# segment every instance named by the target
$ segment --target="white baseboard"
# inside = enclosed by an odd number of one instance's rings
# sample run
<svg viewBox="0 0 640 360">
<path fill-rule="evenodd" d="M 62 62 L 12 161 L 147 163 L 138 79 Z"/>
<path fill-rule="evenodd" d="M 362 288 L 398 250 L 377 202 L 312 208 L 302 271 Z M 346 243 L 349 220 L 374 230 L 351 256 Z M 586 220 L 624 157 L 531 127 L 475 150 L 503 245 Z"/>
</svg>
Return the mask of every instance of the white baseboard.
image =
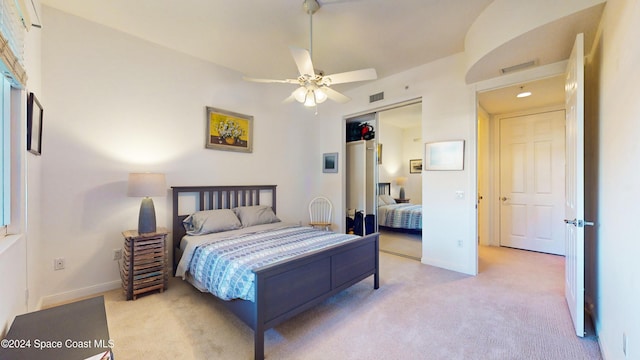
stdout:
<svg viewBox="0 0 640 360">
<path fill-rule="evenodd" d="M 93 295 L 120 288 L 122 284 L 120 280 L 104 283 L 56 294 L 42 297 L 39 303 L 39 309 L 53 305 L 66 302 L 77 299 L 87 297 Z"/>
<path fill-rule="evenodd" d="M 453 271 L 465 274 L 474 276 L 476 275 L 474 270 L 470 269 L 464 264 L 458 264 L 440 261 L 440 260 L 423 256 L 421 259 L 421 263 Z"/>
</svg>

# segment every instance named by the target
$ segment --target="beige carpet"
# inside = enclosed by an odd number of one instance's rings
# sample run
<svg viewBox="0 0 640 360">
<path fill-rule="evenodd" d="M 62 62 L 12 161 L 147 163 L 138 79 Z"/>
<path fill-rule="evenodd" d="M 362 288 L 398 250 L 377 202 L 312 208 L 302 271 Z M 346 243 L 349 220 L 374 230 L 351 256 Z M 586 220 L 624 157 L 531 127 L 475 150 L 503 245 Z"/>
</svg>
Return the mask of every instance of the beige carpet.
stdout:
<svg viewBox="0 0 640 360">
<path fill-rule="evenodd" d="M 268 359 L 556 359 L 601 359 L 595 338 L 581 339 L 575 336 L 563 296 L 563 275 L 564 258 L 555 256 L 503 248 L 482 248 L 480 252 L 480 275 L 474 277 L 436 268 L 402 257 L 381 253 L 381 281 L 379 290 L 372 290 L 373 279 L 367 279 L 312 309 L 266 332 L 265 354 Z M 163 293 L 154 293 L 126 302 L 120 289 L 105 294 L 110 334 L 115 343 L 114 352 L 116 359 L 253 359 L 253 332 L 219 305 L 212 295 L 200 293 L 182 280 L 172 279 L 168 290 Z"/>
<path fill-rule="evenodd" d="M 404 233 L 400 232 L 380 229 L 380 235 L 379 242 L 380 250 L 387 253 L 406 257 L 420 261 L 422 257 L 422 238 L 421 234 Z"/>
</svg>

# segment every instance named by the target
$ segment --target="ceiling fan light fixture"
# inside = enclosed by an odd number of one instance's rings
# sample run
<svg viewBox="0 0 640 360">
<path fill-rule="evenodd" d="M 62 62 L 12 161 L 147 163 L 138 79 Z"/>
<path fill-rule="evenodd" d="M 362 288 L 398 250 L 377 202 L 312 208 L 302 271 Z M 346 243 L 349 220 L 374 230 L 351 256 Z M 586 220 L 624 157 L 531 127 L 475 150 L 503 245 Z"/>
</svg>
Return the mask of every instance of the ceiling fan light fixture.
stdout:
<svg viewBox="0 0 640 360">
<path fill-rule="evenodd" d="M 304 87 L 300 87 L 293 92 L 293 97 L 296 98 L 294 99 L 300 103 L 304 103 L 307 96 L 307 89 Z"/>
<path fill-rule="evenodd" d="M 322 89 L 315 87 L 304 87 L 304 86 L 295 90 L 292 95 L 295 100 L 307 107 L 313 107 L 327 100 L 328 96 Z"/>
<path fill-rule="evenodd" d="M 295 84 L 300 85 L 282 102 L 287 103 L 294 100 L 308 107 L 313 107 L 330 99 L 339 103 L 344 103 L 349 102 L 350 98 L 331 88 L 330 85 L 361 81 L 374 80 L 378 78 L 375 69 L 371 68 L 326 75 L 321 71 L 316 71 L 312 63 L 313 15 L 321 6 L 318 0 L 303 0 L 303 7 L 306 13 L 309 14 L 310 35 L 309 50 L 292 46 L 289 47 L 295 63 L 298 68 L 299 76 L 295 79 L 273 80 L 275 79 L 261 79 L 245 77 L 244 80 L 265 83 L 282 83 Z"/>
<path fill-rule="evenodd" d="M 326 93 L 321 89 L 315 89 L 314 92 L 315 99 L 317 104 L 325 102 L 327 98 L 327 97 Z"/>
<path fill-rule="evenodd" d="M 308 90 L 306 94 L 305 100 L 303 104 L 307 107 L 313 107 L 317 104 L 315 99 L 315 95 L 313 90 Z"/>
</svg>

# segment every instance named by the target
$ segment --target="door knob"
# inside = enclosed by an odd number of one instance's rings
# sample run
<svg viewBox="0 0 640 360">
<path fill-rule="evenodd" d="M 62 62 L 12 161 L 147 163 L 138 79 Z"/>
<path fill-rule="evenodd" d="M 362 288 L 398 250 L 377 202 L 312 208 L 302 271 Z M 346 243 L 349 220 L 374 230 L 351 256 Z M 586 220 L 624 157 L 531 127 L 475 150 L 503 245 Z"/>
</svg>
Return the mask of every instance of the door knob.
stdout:
<svg viewBox="0 0 640 360">
<path fill-rule="evenodd" d="M 504 202 L 508 200 L 508 198 L 504 196 L 499 199 Z"/>
</svg>

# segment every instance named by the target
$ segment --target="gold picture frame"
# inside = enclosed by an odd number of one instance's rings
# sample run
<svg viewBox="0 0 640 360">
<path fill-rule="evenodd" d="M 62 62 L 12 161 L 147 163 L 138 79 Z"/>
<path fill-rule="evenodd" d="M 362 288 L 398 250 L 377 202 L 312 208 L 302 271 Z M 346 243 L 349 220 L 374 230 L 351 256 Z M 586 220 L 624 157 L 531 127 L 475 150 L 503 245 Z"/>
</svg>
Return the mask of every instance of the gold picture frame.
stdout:
<svg viewBox="0 0 640 360">
<path fill-rule="evenodd" d="M 253 141 L 253 116 L 233 112 L 210 107 L 206 107 L 206 148 L 220 150 L 252 153 Z"/>
<path fill-rule="evenodd" d="M 421 173 L 423 169 L 422 159 L 411 159 L 410 161 L 409 159 L 409 164 L 410 174 L 414 174 Z"/>
</svg>

